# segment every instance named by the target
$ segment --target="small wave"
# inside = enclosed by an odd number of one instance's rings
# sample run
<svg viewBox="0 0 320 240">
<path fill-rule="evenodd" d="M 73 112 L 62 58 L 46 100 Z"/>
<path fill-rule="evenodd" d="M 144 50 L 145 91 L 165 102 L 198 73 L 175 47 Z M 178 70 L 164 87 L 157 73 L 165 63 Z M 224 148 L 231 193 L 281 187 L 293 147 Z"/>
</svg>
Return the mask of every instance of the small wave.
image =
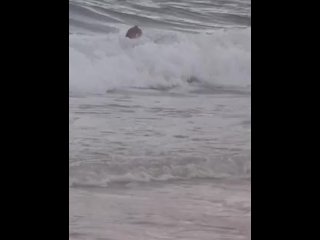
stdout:
<svg viewBox="0 0 320 240">
<path fill-rule="evenodd" d="M 69 56 L 69 77 L 70 91 L 74 93 L 102 93 L 119 89 L 132 88 L 168 90 L 175 88 L 186 89 L 187 91 L 194 90 L 202 86 L 206 87 L 213 86 L 233 87 L 251 87 L 251 29 L 226 30 L 219 30 L 212 34 L 192 34 L 145 29 L 145 34 L 141 39 L 131 40 L 125 39 L 123 31 L 105 36 L 70 35 Z"/>
<path fill-rule="evenodd" d="M 239 156 L 234 158 L 226 157 L 222 157 L 214 159 L 197 158 L 167 159 L 154 159 L 154 161 L 150 161 L 150 159 L 129 159 L 126 163 L 106 162 L 95 163 L 81 162 L 70 166 L 70 178 L 69 182 L 71 187 L 77 187 L 81 186 L 86 187 L 106 187 L 112 184 L 146 183 L 151 182 L 165 182 L 179 180 L 213 179 L 232 179 L 239 178 L 246 179 L 251 177 L 251 162 L 249 156 Z"/>
</svg>

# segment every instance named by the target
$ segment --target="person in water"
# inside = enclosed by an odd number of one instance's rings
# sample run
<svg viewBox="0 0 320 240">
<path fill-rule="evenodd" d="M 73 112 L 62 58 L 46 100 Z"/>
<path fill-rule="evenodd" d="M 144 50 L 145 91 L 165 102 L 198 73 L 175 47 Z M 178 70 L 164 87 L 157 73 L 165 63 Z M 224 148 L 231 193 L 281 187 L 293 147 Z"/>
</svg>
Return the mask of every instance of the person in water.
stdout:
<svg viewBox="0 0 320 240">
<path fill-rule="evenodd" d="M 126 36 L 127 37 L 131 39 L 135 39 L 141 37 L 142 33 L 142 30 L 137 26 L 135 26 L 131 28 L 127 31 Z"/>
</svg>

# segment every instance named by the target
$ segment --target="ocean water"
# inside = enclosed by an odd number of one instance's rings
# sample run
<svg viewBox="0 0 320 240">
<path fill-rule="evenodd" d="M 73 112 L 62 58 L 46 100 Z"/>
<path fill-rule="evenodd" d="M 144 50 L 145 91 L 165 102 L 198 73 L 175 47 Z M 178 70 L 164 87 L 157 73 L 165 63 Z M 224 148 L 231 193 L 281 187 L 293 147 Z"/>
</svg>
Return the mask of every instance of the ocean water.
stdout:
<svg viewBox="0 0 320 240">
<path fill-rule="evenodd" d="M 69 149 L 69 238 L 105 240 L 179 239 L 188 240 L 251 239 L 251 41 L 251 1 L 247 0 L 92 0 L 69 0 Z M 132 40 L 125 38 L 126 30 L 136 24 L 144 31 L 141 38 Z"/>
</svg>

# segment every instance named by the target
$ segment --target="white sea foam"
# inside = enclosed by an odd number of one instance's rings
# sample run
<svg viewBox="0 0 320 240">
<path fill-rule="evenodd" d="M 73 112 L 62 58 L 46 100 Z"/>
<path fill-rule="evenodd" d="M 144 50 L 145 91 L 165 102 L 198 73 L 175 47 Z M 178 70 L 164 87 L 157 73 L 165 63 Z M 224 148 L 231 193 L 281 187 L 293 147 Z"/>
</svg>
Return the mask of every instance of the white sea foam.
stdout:
<svg viewBox="0 0 320 240">
<path fill-rule="evenodd" d="M 104 93 L 109 90 L 128 88 L 151 88 L 155 89 L 190 88 L 190 80 L 194 80 L 199 83 L 213 85 L 248 87 L 251 81 L 251 28 L 246 29 L 218 30 L 211 34 L 190 34 L 178 32 L 163 32 L 152 30 L 146 31 L 142 38 L 135 40 L 124 39 L 124 32 L 117 33 L 101 36 L 70 35 L 69 40 L 69 68 L 70 72 L 69 81 L 71 92 L 80 93 Z"/>
</svg>

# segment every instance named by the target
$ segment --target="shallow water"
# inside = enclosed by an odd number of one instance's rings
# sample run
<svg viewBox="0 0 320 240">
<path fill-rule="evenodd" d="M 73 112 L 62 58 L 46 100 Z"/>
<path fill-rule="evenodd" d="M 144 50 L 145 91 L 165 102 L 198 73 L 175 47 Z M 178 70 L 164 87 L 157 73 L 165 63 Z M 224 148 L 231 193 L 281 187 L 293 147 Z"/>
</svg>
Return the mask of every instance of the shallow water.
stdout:
<svg viewBox="0 0 320 240">
<path fill-rule="evenodd" d="M 157 0 L 69 0 L 69 85 L 70 89 L 69 108 L 69 189 L 70 201 L 69 224 L 69 239 L 121 240 L 138 239 L 179 239 L 188 240 L 251 239 L 251 33 L 251 2 L 247 0 L 205 0 L 201 1 Z M 137 23 L 144 33 L 140 39 L 130 40 L 125 38 L 126 30 Z"/>
<path fill-rule="evenodd" d="M 70 239 L 217 239 L 249 239 L 250 235 L 250 130 L 250 94 L 178 94 L 143 92 L 138 93 L 128 91 L 100 96 L 70 97 Z"/>
</svg>

